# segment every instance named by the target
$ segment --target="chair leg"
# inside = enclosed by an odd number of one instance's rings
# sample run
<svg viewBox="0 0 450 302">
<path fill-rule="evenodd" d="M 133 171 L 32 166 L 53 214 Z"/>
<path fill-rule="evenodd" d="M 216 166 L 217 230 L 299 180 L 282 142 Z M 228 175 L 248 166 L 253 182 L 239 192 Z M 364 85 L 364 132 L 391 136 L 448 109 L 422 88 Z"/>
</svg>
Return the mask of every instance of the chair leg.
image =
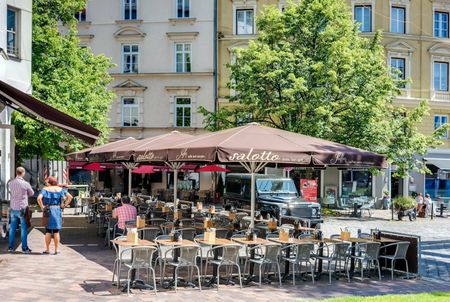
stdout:
<svg viewBox="0 0 450 302">
<path fill-rule="evenodd" d="M 157 294 L 156 281 L 156 277 L 155 270 L 152 268 L 149 269 L 151 270 L 153 277 L 153 282 L 155 295 Z"/>
<path fill-rule="evenodd" d="M 242 279 L 240 267 L 237 263 L 236 265 L 238 269 L 238 273 L 240 285 L 241 290 L 242 288 Z"/>
<path fill-rule="evenodd" d="M 117 262 L 117 258 L 114 262 L 113 269 L 112 280 L 113 285 L 114 283 L 116 270 Z"/>
<path fill-rule="evenodd" d="M 409 280 L 409 270 L 408 263 L 407 259 L 403 259 L 405 260 L 406 268 L 407 275 L 406 273 L 406 275 Z"/>
<path fill-rule="evenodd" d="M 175 281 L 174 279 L 175 285 L 175 293 L 177 290 L 177 286 L 178 272 L 178 267 L 174 267 L 175 271 Z"/>
<path fill-rule="evenodd" d="M 220 265 L 221 267 L 220 263 L 217 267 L 217 290 L 219 290 L 220 276 Z"/>
<path fill-rule="evenodd" d="M 391 260 L 391 280 L 395 279 L 394 278 L 394 266 L 395 260 Z"/>
<path fill-rule="evenodd" d="M 292 268 L 293 282 L 294 287 L 295 285 L 295 273 L 296 263 L 293 263 L 292 266 L 293 266 Z"/>
<path fill-rule="evenodd" d="M 160 277 L 161 279 L 161 284 L 162 286 L 165 276 L 166 267 L 166 263 L 165 261 L 161 264 L 159 265 L 162 265 L 162 272 Z"/>
<path fill-rule="evenodd" d="M 360 262 L 360 264 L 361 268 L 360 266 L 361 274 L 361 281 L 365 280 L 364 279 L 364 275 L 362 274 L 364 274 L 363 267 L 363 260 L 358 261 Z"/>
<path fill-rule="evenodd" d="M 311 273 L 312 281 L 313 286 L 315 281 L 314 278 L 315 280 L 314 271 L 312 265 L 312 264 L 309 260 L 308 263 L 310 267 L 310 268 Z"/>
<path fill-rule="evenodd" d="M 329 280 L 329 284 L 331 284 L 331 277 L 332 273 L 330 267 L 331 263 L 332 262 L 328 261 L 328 266 Z"/>
<path fill-rule="evenodd" d="M 376 262 L 378 273 L 379 279 L 381 282 L 381 275 L 380 264 L 378 259 L 375 260 Z"/>
<path fill-rule="evenodd" d="M 262 283 L 262 268 L 263 264 L 260 264 L 259 267 L 259 287 L 261 287 Z"/>
<path fill-rule="evenodd" d="M 202 290 L 201 285 L 201 275 L 200 270 L 198 266 L 195 266 L 198 272 L 198 276 L 199 288 L 200 292 Z"/>
<path fill-rule="evenodd" d="M 121 268 L 121 262 L 119 259 L 117 270 L 117 288 L 120 288 L 120 284 Z"/>
<path fill-rule="evenodd" d="M 276 263 L 278 270 L 278 274 L 280 287 L 282 287 L 281 274 L 281 269 L 279 264 L 278 262 Z"/>
<path fill-rule="evenodd" d="M 130 272 L 131 274 L 131 269 L 129 269 L 127 276 L 127 294 L 130 295 L 130 287 L 131 279 Z"/>
</svg>

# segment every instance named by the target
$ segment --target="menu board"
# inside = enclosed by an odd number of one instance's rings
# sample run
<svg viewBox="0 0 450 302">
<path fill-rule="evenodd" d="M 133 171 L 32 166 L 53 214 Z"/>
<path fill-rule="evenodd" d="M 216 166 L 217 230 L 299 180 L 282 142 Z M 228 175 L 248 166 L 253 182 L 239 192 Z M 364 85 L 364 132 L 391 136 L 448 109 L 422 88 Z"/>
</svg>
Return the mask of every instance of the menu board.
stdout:
<svg viewBox="0 0 450 302">
<path fill-rule="evenodd" d="M 316 202 L 317 202 L 317 198 L 318 194 L 317 190 L 318 188 L 318 179 L 316 178 L 314 179 L 301 179 L 300 182 L 300 187 L 302 196 L 305 201 Z"/>
</svg>

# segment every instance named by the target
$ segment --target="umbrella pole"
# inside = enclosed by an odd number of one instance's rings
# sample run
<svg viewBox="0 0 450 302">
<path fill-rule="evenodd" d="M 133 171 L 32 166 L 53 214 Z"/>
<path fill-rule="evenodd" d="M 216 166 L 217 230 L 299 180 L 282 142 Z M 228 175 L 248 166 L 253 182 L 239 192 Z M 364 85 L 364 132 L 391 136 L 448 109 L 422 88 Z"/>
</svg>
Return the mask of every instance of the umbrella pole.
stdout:
<svg viewBox="0 0 450 302">
<path fill-rule="evenodd" d="M 131 199 L 132 187 L 132 170 L 130 167 L 128 170 L 128 195 Z"/>
<path fill-rule="evenodd" d="M 252 161 L 251 166 L 251 216 L 250 229 L 254 229 L 255 210 L 256 194 L 255 190 L 256 184 L 256 172 L 255 174 L 256 163 L 253 163 Z"/>
<path fill-rule="evenodd" d="M 178 207 L 177 200 L 177 192 L 178 176 L 178 166 L 177 168 L 173 169 L 174 173 L 174 193 L 173 191 L 174 197 L 174 205 L 176 209 Z"/>
</svg>

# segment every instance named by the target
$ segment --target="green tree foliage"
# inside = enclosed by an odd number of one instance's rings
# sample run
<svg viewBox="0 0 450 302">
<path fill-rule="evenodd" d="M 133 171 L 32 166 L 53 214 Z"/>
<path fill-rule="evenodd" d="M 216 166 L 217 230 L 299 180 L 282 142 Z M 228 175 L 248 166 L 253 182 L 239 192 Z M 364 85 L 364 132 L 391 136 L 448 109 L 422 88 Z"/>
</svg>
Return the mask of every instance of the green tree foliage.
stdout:
<svg viewBox="0 0 450 302">
<path fill-rule="evenodd" d="M 231 80 L 228 86 L 238 93 L 229 99 L 240 106 L 227 106 L 213 113 L 201 108 L 200 112 L 204 114 L 207 128 L 214 130 L 232 127 L 245 122 L 254 121 L 270 126 L 338 142 L 387 155 L 390 161 L 399 167 L 398 176 L 406 175 L 409 168 L 423 171 L 423 166 L 418 166 L 413 154 L 425 154 L 428 148 L 439 144 L 438 136 L 443 134 L 441 129 L 430 138 L 418 132 L 416 126 L 428 112 L 428 106 L 425 101 L 411 111 L 393 106 L 393 100 L 400 92 L 399 86 L 406 84 L 386 65 L 385 51 L 380 42 L 381 37 L 378 32 L 373 39 L 361 38 L 357 25 L 353 21 L 345 0 L 302 0 L 298 4 L 290 3 L 283 13 L 276 7 L 267 7 L 257 21 L 259 37 L 250 42 L 248 48 L 235 49 L 236 63 L 228 66 L 231 70 Z"/>
<path fill-rule="evenodd" d="M 94 56 L 89 48 L 80 48 L 77 36 L 75 13 L 85 6 L 85 0 L 33 0 L 32 82 L 33 88 L 33 95 L 44 102 L 102 131 L 103 140 L 108 133 L 108 113 L 114 94 L 108 90 L 107 86 L 112 80 L 108 73 L 108 69 L 112 66 L 109 59 L 102 55 Z M 81 142 L 74 138 L 54 128 L 36 121 L 16 112 L 13 117 L 13 122 L 16 127 L 16 140 L 18 161 L 38 155 L 48 159 L 60 159 L 65 152 L 82 148 Z M 61 34 L 57 26 L 62 23 L 66 26 L 67 32 Z"/>
</svg>

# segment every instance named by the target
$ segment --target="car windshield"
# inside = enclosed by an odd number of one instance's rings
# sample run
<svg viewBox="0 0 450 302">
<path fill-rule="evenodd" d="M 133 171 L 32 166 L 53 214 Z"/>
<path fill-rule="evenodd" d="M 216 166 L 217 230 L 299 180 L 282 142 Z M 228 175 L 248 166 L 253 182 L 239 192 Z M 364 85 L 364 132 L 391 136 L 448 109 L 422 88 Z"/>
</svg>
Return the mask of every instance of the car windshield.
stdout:
<svg viewBox="0 0 450 302">
<path fill-rule="evenodd" d="M 297 189 L 296 191 L 295 185 L 293 181 L 288 179 L 260 179 L 258 180 L 257 181 L 257 188 L 258 192 L 263 194 L 266 193 L 279 194 L 277 193 L 292 194 L 297 194 Z"/>
</svg>

